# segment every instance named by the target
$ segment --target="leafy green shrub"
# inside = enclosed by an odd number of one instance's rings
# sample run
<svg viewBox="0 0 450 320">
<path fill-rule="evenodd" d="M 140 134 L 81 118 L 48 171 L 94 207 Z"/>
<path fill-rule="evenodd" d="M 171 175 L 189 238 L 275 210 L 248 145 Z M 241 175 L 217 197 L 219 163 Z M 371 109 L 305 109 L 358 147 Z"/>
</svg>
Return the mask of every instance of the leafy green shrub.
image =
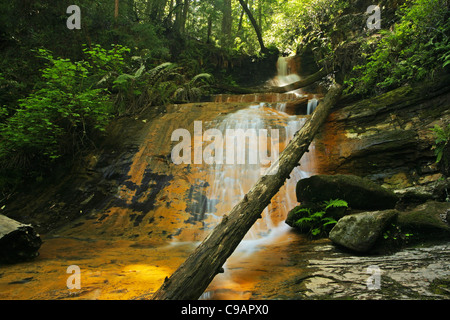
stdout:
<svg viewBox="0 0 450 320">
<path fill-rule="evenodd" d="M 347 92 L 363 94 L 368 94 L 388 91 L 409 82 L 421 80 L 441 69 L 450 63 L 450 41 L 449 37 L 450 25 L 448 6 L 448 0 L 414 0 L 408 2 L 398 10 L 399 22 L 395 24 L 393 30 L 380 30 L 381 37 L 373 52 L 363 53 L 368 57 L 366 63 L 354 67 L 353 74 L 346 82 Z"/>
<path fill-rule="evenodd" d="M 335 208 L 348 208 L 348 204 L 345 200 L 336 199 L 335 200 L 325 201 L 321 206 L 322 210 L 317 211 L 313 212 L 310 208 L 299 208 L 296 214 L 301 217 L 294 223 L 294 227 L 301 232 L 306 234 L 311 237 L 327 236 L 329 232 L 332 228 L 337 222 L 335 218 L 330 215 L 330 209 Z"/>
<path fill-rule="evenodd" d="M 38 55 L 46 61 L 46 66 L 42 71 L 42 81 L 36 85 L 36 90 L 23 99 L 19 99 L 15 113 L 9 116 L 0 126 L 0 170 L 7 175 L 14 171 L 14 176 L 30 176 L 39 175 L 39 171 L 44 168 L 48 168 L 54 160 L 66 155 L 73 154 L 92 145 L 92 140 L 95 134 L 104 130 L 112 111 L 106 89 L 94 87 L 95 82 L 92 78 L 95 68 L 104 70 L 105 64 L 92 65 L 87 61 L 81 61 L 73 62 L 68 59 L 53 57 L 52 53 L 44 49 L 38 49 Z M 5 116 L 7 111 L 3 106 L 0 110 L 0 116 Z M 91 57 L 101 58 L 92 51 Z"/>
<path fill-rule="evenodd" d="M 121 74 L 125 72 L 127 68 L 125 57 L 131 50 L 125 46 L 113 44 L 111 49 L 107 50 L 98 44 L 94 44 L 89 47 L 87 45 L 83 45 L 83 52 L 85 56 L 87 61 L 89 62 L 91 81 L 98 81 L 105 78 L 112 74 Z"/>
</svg>

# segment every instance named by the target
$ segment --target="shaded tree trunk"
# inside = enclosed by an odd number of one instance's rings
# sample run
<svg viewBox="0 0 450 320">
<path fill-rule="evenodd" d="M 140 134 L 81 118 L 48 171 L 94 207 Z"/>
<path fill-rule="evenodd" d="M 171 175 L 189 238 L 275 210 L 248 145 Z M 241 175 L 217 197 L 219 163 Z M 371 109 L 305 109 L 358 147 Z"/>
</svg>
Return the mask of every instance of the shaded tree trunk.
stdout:
<svg viewBox="0 0 450 320">
<path fill-rule="evenodd" d="M 231 41 L 232 27 L 232 13 L 231 0 L 224 0 L 224 4 L 222 12 L 223 12 L 222 25 L 222 42 L 224 46 L 225 46 L 229 45 Z"/>
<path fill-rule="evenodd" d="M 181 33 L 182 29 L 183 11 L 183 0 L 176 0 L 175 4 L 175 8 L 173 9 L 175 13 L 175 17 L 174 28 L 175 32 L 180 33 Z"/>
<path fill-rule="evenodd" d="M 221 222 L 173 274 L 170 278 L 166 278 L 163 284 L 151 299 L 158 300 L 189 300 L 198 299 L 216 275 L 224 271 L 222 266 L 234 251 L 253 224 L 261 217 L 261 213 L 288 178 L 294 168 L 299 165 L 300 160 L 304 153 L 308 151 L 309 146 L 315 135 L 328 116 L 332 108 L 338 100 L 342 92 L 342 87 L 338 84 L 334 84 L 316 110 L 301 129 L 296 134 L 277 160 L 270 167 L 267 175 L 262 176 L 254 186 L 232 210 L 228 215 L 224 215 Z"/>
<path fill-rule="evenodd" d="M 181 27 L 180 29 L 181 33 L 185 33 L 187 20 L 189 8 L 190 2 L 190 0 L 184 0 L 183 10 L 182 15 Z"/>
<path fill-rule="evenodd" d="M 207 39 L 206 43 L 209 44 L 211 39 L 209 38 L 211 38 L 212 30 L 212 15 L 211 13 L 208 17 L 208 21 L 207 34 Z"/>
</svg>

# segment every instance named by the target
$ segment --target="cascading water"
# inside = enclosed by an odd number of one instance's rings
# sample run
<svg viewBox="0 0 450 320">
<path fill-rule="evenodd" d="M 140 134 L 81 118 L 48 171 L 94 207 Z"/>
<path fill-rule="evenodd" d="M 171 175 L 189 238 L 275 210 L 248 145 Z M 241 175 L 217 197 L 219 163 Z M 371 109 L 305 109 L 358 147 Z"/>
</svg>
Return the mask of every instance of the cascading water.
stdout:
<svg viewBox="0 0 450 320">
<path fill-rule="evenodd" d="M 292 72 L 291 68 L 289 64 L 289 59 L 286 57 L 279 57 L 277 63 L 277 75 L 273 81 L 274 84 L 278 86 L 284 86 L 300 80 L 301 80 L 301 77 L 297 74 L 293 72 Z"/>
<path fill-rule="evenodd" d="M 302 79 L 297 73 L 293 72 L 292 68 L 289 63 L 290 59 L 289 57 L 279 57 L 277 64 L 277 75 L 272 81 L 273 84 L 277 86 L 285 86 L 293 83 Z M 298 97 L 308 97 L 309 99 L 307 107 L 307 115 L 311 115 L 314 111 L 318 104 L 318 100 L 315 95 L 308 95 L 304 93 L 301 89 L 297 89 L 290 92 Z M 277 103 L 276 108 L 281 111 L 285 113 L 286 105 L 285 101 L 280 103 Z"/>
<path fill-rule="evenodd" d="M 225 164 L 217 163 L 209 166 L 209 192 L 207 196 L 206 215 L 212 216 L 215 221 L 219 222 L 222 215 L 230 211 L 242 198 L 259 179 L 266 166 L 259 163 L 253 164 L 248 159 L 250 154 L 258 153 L 258 146 L 250 139 L 246 143 L 246 160 L 244 164 Z M 252 106 L 229 115 L 219 122 L 209 123 L 208 127 L 217 129 L 225 134 L 229 129 L 238 130 L 242 132 L 258 132 L 262 129 L 268 132 L 272 129 L 278 130 L 279 134 L 277 147 L 280 153 L 304 123 L 306 119 L 287 115 L 261 104 Z M 273 205 L 269 205 L 265 210 L 262 217 L 249 232 L 245 240 L 255 240 L 270 236 L 277 233 L 277 228 L 285 229 L 285 224 L 281 222 L 285 219 L 287 211 L 291 209 L 296 204 L 295 193 L 295 184 L 297 180 L 308 175 L 304 160 L 302 170 L 296 168 L 287 183 L 273 202 L 281 202 L 276 204 L 277 212 L 273 215 Z M 236 142 L 232 145 L 226 145 L 224 155 L 230 149 L 236 149 Z M 270 155 L 274 150 L 268 149 Z M 274 137 L 268 137 L 269 140 Z"/>
<path fill-rule="evenodd" d="M 307 113 L 307 115 L 311 115 L 314 111 L 318 104 L 318 100 L 315 98 L 308 100 Z"/>
</svg>

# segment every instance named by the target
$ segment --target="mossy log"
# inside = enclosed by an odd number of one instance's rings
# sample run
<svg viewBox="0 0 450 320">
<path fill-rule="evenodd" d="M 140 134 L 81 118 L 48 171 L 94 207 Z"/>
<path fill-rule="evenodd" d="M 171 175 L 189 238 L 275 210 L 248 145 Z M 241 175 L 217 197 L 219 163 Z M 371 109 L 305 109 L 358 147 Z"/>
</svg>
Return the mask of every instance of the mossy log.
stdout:
<svg viewBox="0 0 450 320">
<path fill-rule="evenodd" d="M 165 279 L 163 284 L 151 298 L 155 300 L 191 300 L 198 299 L 216 275 L 223 272 L 223 265 L 239 244 L 253 224 L 261 217 L 261 213 L 285 182 L 299 162 L 304 153 L 308 151 L 309 146 L 321 126 L 325 121 L 333 107 L 341 96 L 342 88 L 340 84 L 334 84 L 312 115 L 294 137 L 279 157 L 244 197 L 228 214 L 223 216 L 222 220 L 207 237 L 175 272 L 170 277 Z"/>
</svg>

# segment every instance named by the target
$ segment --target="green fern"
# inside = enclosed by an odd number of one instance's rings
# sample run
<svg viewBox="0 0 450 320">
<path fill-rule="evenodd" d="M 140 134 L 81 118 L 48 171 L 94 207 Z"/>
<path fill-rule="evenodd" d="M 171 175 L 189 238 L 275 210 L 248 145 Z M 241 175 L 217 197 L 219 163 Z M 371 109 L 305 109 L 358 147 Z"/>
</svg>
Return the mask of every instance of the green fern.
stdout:
<svg viewBox="0 0 450 320">
<path fill-rule="evenodd" d="M 330 213 L 326 211 L 331 208 L 342 207 L 348 207 L 348 203 L 346 201 L 339 199 L 332 200 L 326 201 L 321 206 L 322 210 L 312 212 L 312 210 L 308 208 L 301 208 L 296 211 L 296 213 L 300 218 L 295 222 L 293 226 L 298 230 L 303 233 L 305 233 L 311 237 L 327 236 L 331 228 L 338 222 L 332 217 L 326 215 Z"/>
<path fill-rule="evenodd" d="M 202 73 L 195 76 L 189 81 L 187 81 L 181 86 L 176 90 L 174 96 L 175 100 L 183 102 L 194 102 L 198 101 L 200 97 L 204 94 L 210 83 L 213 79 L 213 75 L 206 73 Z"/>
<path fill-rule="evenodd" d="M 342 207 L 348 207 L 348 203 L 344 200 L 338 199 L 331 200 L 327 201 L 325 201 L 325 210 L 326 210 L 333 207 L 333 208 Z"/>
<path fill-rule="evenodd" d="M 450 124 L 448 124 L 447 127 L 442 128 L 436 124 L 435 127 L 431 129 L 434 133 L 436 138 L 435 143 L 434 150 L 435 148 L 436 163 L 440 163 L 443 158 L 444 152 L 444 150 L 449 143 L 450 141 Z M 449 161 L 450 159 L 444 159 L 444 161 Z"/>
</svg>

